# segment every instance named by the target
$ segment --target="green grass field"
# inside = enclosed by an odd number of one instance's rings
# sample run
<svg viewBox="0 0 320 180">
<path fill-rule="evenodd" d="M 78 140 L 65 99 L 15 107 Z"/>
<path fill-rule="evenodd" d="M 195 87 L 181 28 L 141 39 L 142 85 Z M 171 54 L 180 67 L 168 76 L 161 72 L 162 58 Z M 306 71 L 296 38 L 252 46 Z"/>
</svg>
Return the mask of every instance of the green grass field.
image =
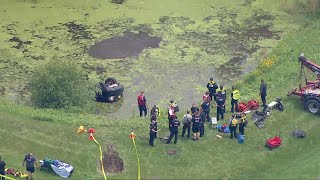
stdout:
<svg viewBox="0 0 320 180">
<path fill-rule="evenodd" d="M 318 179 L 320 175 L 320 142 L 319 137 L 320 118 L 305 112 L 297 97 L 287 97 L 286 93 L 294 87 L 298 87 L 299 80 L 299 70 L 298 55 L 302 52 L 309 58 L 320 64 L 320 21 L 307 19 L 309 23 L 302 28 L 287 34 L 259 65 L 254 71 L 241 80 L 236 82 L 242 95 L 242 101 L 258 98 L 258 91 L 260 79 L 265 79 L 269 89 L 268 101 L 274 100 L 278 96 L 282 97 L 285 110 L 283 113 L 273 109 L 271 116 L 266 120 L 266 129 L 257 129 L 250 118 L 246 133 L 246 139 L 244 144 L 238 144 L 236 140 L 231 140 L 224 134 L 222 139 L 216 137 L 217 131 L 209 128 L 207 123 L 205 137 L 196 142 L 179 137 L 178 144 L 167 145 L 156 140 L 153 148 L 148 145 L 149 119 L 133 118 L 115 121 L 108 117 L 89 114 L 77 114 L 63 111 L 47 109 L 35 109 L 18 102 L 10 102 L 5 98 L 0 98 L 0 154 L 7 163 L 7 167 L 23 171 L 22 160 L 26 153 L 32 151 L 38 160 L 48 156 L 70 163 L 76 168 L 70 179 L 103 179 L 98 167 L 99 159 L 99 153 L 98 146 L 93 142 L 88 140 L 88 134 L 76 134 L 76 130 L 81 124 L 88 128 L 93 127 L 97 130 L 95 137 L 105 150 L 108 145 L 113 144 L 124 162 L 125 170 L 122 174 L 107 174 L 108 179 L 136 179 L 138 167 L 134 149 L 129 135 L 132 129 L 137 136 L 136 140 L 141 164 L 141 179 Z M 283 139 L 283 145 L 271 151 L 264 147 L 265 140 L 278 134 L 280 132 Z M 37 169 L 35 179 L 61 179 L 57 176 Z M 159 127 L 163 130 L 157 135 L 161 137 L 168 135 L 167 120 L 164 118 L 159 120 Z M 289 134 L 297 128 L 306 132 L 308 136 L 304 139 L 296 139 Z M 167 154 L 167 150 L 176 150 L 178 155 L 172 156 Z M 309 74 L 310 80 L 315 79 L 314 75 Z M 230 117 L 231 113 L 227 113 L 226 118 Z"/>
</svg>

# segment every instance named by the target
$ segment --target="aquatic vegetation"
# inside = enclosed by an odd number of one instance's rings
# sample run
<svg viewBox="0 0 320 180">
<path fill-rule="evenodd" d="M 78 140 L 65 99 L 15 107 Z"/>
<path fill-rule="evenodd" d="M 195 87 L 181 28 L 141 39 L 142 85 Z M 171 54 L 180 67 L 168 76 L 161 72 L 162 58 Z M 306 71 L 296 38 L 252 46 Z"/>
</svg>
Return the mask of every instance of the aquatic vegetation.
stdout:
<svg viewBox="0 0 320 180">
<path fill-rule="evenodd" d="M 119 111 L 129 110 L 127 115 L 134 111 L 135 105 L 135 95 L 142 89 L 149 91 L 148 96 L 150 104 L 166 105 L 166 99 L 181 99 L 181 107 L 188 106 L 203 93 L 200 87 L 205 85 L 208 78 L 212 76 L 220 84 L 228 85 L 254 69 L 267 54 L 262 52 L 261 49 L 269 49 L 277 45 L 278 40 L 289 32 L 300 27 L 303 22 L 291 22 L 289 17 L 298 16 L 286 13 L 278 8 L 282 2 L 262 0 L 233 2 L 217 0 L 196 3 L 191 0 L 187 0 L 183 3 L 177 1 L 173 2 L 168 0 L 156 1 L 142 1 L 134 0 L 118 5 L 108 1 L 94 0 L 89 3 L 84 0 L 80 0 L 75 3 L 68 1 L 34 1 L 14 2 L 5 0 L 0 8 L 0 44 L 2 48 L 0 60 L 0 66 L 2 71 L 1 88 L 3 94 L 27 90 L 26 82 L 39 62 L 51 60 L 62 60 L 75 61 L 83 67 L 92 81 L 97 82 L 110 76 L 115 77 L 122 83 L 126 85 L 124 102 Z M 116 37 L 120 37 L 128 33 L 140 33 L 144 33 L 151 37 L 158 37 L 162 39 L 158 48 L 146 48 L 136 56 L 114 59 L 102 60 L 91 57 L 88 53 L 91 46 L 100 41 Z M 24 14 L 19 13 L 23 7 Z"/>
</svg>

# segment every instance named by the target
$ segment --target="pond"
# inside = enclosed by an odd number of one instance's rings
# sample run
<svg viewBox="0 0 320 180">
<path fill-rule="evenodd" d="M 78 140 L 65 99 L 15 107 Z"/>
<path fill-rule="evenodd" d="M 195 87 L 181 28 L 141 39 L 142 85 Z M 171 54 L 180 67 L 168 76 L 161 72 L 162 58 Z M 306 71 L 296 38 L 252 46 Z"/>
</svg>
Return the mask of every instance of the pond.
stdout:
<svg viewBox="0 0 320 180">
<path fill-rule="evenodd" d="M 144 90 L 150 107 L 156 104 L 165 109 L 172 99 L 178 103 L 182 111 L 189 109 L 192 103 L 200 103 L 202 95 L 206 90 L 205 86 L 211 76 L 220 85 L 230 86 L 244 75 L 253 70 L 260 61 L 264 59 L 281 38 L 289 32 L 300 27 L 302 23 L 299 19 L 301 15 L 290 14 L 281 9 L 282 1 L 256 0 L 242 0 L 234 2 L 222 0 L 206 0 L 202 1 L 192 0 L 177 1 L 167 0 L 129 0 L 122 4 L 115 4 L 108 1 L 96 0 L 89 3 L 85 0 L 79 0 L 75 3 L 70 1 L 40 1 L 34 0 L 16 1 L 4 0 L 0 9 L 0 42 L 1 48 L 0 66 L 2 74 L 0 89 L 0 95 L 16 97 L 22 95 L 27 98 L 28 90 L 26 85 L 33 69 L 41 62 L 51 59 L 65 59 L 77 61 L 88 72 L 90 80 L 97 82 L 103 81 L 108 77 L 114 77 L 125 86 L 124 97 L 121 101 L 112 104 L 98 103 L 96 113 L 105 115 L 110 118 L 127 118 L 138 113 L 136 98 L 140 91 Z M 298 19 L 294 22 L 290 22 L 292 18 Z"/>
</svg>

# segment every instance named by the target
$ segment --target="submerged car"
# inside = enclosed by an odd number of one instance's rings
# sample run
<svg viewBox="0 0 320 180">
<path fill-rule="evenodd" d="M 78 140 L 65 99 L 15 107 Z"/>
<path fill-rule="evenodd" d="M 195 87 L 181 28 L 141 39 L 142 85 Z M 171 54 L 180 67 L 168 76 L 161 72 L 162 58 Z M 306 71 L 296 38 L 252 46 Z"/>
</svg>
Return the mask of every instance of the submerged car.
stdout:
<svg viewBox="0 0 320 180">
<path fill-rule="evenodd" d="M 124 86 L 117 82 L 115 78 L 107 78 L 104 83 L 102 82 L 99 83 L 100 87 L 100 91 L 98 92 L 96 92 L 96 101 L 101 102 L 115 102 L 122 98 L 123 96 Z"/>
</svg>

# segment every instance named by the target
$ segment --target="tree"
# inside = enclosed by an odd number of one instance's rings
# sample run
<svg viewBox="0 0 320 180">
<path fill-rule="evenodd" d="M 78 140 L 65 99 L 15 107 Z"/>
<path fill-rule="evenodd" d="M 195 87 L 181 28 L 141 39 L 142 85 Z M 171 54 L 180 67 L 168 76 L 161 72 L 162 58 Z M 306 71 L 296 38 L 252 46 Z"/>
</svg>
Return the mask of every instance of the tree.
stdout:
<svg viewBox="0 0 320 180">
<path fill-rule="evenodd" d="M 68 108 L 74 106 L 82 107 L 93 101 L 94 95 L 94 91 L 93 87 L 86 77 L 84 70 L 77 64 L 73 62 L 61 61 L 53 61 L 53 60 L 40 66 L 35 70 L 29 83 L 29 87 L 31 92 L 31 100 L 35 106 L 42 108 Z"/>
</svg>

